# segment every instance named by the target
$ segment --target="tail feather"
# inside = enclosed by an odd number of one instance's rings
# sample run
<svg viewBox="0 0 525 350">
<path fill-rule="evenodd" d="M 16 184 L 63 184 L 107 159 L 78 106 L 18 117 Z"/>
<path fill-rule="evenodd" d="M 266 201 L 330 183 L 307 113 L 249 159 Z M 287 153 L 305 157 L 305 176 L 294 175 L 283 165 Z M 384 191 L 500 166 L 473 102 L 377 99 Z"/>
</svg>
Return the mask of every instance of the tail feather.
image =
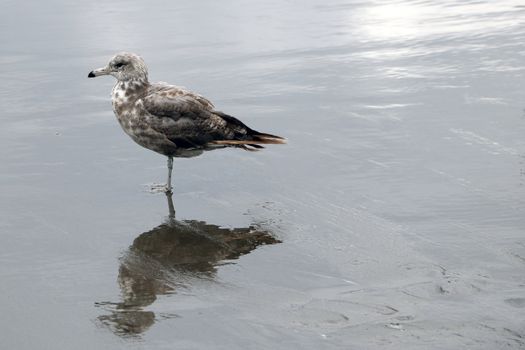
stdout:
<svg viewBox="0 0 525 350">
<path fill-rule="evenodd" d="M 259 150 L 264 148 L 264 147 L 256 145 L 236 145 L 234 146 L 245 150 L 247 151 L 254 152 L 260 151 Z"/>
<path fill-rule="evenodd" d="M 246 145 L 253 148 L 259 149 L 264 147 L 256 145 L 265 144 L 286 144 L 286 139 L 279 136 L 266 133 L 261 133 L 250 128 L 235 117 L 231 116 L 219 111 L 213 111 L 212 113 L 222 118 L 227 124 L 229 130 L 234 132 L 235 136 L 231 139 L 227 139 L 211 141 L 210 144 L 241 147 L 239 145 Z"/>
<path fill-rule="evenodd" d="M 270 134 L 264 133 L 256 133 L 252 135 L 254 141 L 257 141 L 257 143 L 268 144 L 285 144 L 287 140 L 282 137 Z"/>
<path fill-rule="evenodd" d="M 218 140 L 209 142 L 212 144 L 221 145 L 229 145 L 233 146 L 240 145 L 247 145 L 256 148 L 265 148 L 260 144 L 285 144 L 286 140 L 265 138 L 265 139 L 242 140 Z"/>
<path fill-rule="evenodd" d="M 285 144 L 287 140 L 279 136 L 268 134 L 255 132 L 250 135 L 251 139 L 241 140 L 216 140 L 209 143 L 221 145 L 233 145 L 231 146 L 240 145 L 247 145 L 257 149 L 264 148 L 261 144 Z"/>
</svg>

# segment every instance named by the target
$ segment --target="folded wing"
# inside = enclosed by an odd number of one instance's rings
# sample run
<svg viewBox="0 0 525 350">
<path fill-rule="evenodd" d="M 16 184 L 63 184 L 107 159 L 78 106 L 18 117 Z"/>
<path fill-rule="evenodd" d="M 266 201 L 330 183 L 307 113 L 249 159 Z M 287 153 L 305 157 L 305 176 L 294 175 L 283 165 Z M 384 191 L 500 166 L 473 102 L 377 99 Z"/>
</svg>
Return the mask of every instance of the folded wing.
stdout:
<svg viewBox="0 0 525 350">
<path fill-rule="evenodd" d="M 200 148 L 234 146 L 253 151 L 264 147 L 260 144 L 286 143 L 284 139 L 278 136 L 258 132 L 250 128 L 236 118 L 215 110 L 213 104 L 203 97 L 179 87 L 165 85 L 153 86 L 150 92 L 143 99 L 143 105 L 147 112 L 154 118 L 150 125 L 157 131 L 163 134 L 178 147 L 187 148 Z"/>
</svg>

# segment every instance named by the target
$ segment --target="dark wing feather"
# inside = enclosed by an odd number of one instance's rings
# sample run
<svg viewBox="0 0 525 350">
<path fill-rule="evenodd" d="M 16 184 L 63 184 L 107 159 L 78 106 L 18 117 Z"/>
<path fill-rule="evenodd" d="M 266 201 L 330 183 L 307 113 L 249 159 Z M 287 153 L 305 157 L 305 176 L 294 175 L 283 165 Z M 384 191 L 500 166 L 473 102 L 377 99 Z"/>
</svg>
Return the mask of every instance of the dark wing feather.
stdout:
<svg viewBox="0 0 525 350">
<path fill-rule="evenodd" d="M 202 147 L 211 142 L 217 140 L 222 140 L 233 139 L 247 134 L 250 129 L 240 122 L 233 123 L 224 119 L 221 115 L 222 113 L 214 111 L 211 102 L 196 94 L 173 87 L 170 89 L 162 89 L 151 92 L 143 98 L 143 105 L 146 111 L 155 118 L 150 123 L 152 128 L 163 134 L 178 146 L 183 148 Z"/>
<path fill-rule="evenodd" d="M 258 149 L 263 147 L 256 144 L 284 143 L 284 139 L 274 135 L 260 133 L 250 128 L 236 118 L 215 110 L 213 104 L 202 96 L 174 86 L 160 85 L 153 88 L 143 99 L 143 105 L 147 112 L 154 117 L 151 127 L 163 134 L 178 146 L 183 148 L 204 147 L 212 145 L 223 146 L 231 146 L 244 148 L 248 146 Z"/>
</svg>

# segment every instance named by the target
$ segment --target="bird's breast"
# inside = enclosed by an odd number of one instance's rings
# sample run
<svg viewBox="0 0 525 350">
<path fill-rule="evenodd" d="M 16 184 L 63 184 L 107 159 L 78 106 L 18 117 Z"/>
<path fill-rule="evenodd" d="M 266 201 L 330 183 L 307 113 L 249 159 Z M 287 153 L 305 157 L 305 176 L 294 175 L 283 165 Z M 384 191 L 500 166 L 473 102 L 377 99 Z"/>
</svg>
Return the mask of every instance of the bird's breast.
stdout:
<svg viewBox="0 0 525 350">
<path fill-rule="evenodd" d="M 112 101 L 113 109 L 118 121 L 124 132 L 128 135 L 138 144 L 153 151 L 163 154 L 168 154 L 173 153 L 174 144 L 167 140 L 165 136 L 157 131 L 152 126 L 153 122 L 152 117 L 145 109 L 141 98 L 128 95 L 122 89 L 115 87 L 112 93 Z"/>
</svg>

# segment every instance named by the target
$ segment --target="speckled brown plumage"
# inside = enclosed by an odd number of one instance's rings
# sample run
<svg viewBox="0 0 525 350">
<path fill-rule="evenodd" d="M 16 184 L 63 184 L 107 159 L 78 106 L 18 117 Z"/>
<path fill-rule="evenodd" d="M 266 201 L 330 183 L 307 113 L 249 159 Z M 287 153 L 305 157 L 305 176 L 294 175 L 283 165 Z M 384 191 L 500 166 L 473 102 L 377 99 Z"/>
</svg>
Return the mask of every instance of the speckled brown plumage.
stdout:
<svg viewBox="0 0 525 350">
<path fill-rule="evenodd" d="M 88 78 L 103 75 L 111 75 L 118 79 L 112 91 L 113 110 L 123 130 L 138 144 L 155 152 L 168 156 L 169 160 L 173 157 L 191 157 L 199 155 L 204 151 L 227 147 L 235 147 L 247 150 L 260 150 L 263 144 L 281 144 L 286 142 L 282 137 L 255 131 L 237 119 L 217 110 L 209 100 L 200 95 L 180 87 L 163 83 L 149 83 L 147 68 L 141 57 L 132 53 L 119 53 L 112 58 L 106 67 L 89 72 Z"/>
</svg>

